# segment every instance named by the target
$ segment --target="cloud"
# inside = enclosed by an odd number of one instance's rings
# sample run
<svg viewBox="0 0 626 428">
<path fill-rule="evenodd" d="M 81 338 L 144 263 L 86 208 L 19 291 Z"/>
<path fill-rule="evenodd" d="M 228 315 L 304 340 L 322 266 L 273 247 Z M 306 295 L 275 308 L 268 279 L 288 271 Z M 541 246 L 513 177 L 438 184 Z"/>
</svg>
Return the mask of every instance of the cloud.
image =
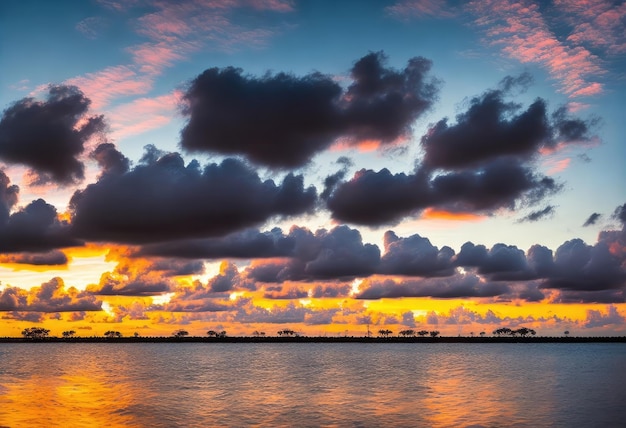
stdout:
<svg viewBox="0 0 626 428">
<path fill-rule="evenodd" d="M 32 98 L 25 98 L 16 102 L 4 111 L 0 123 L 0 158 L 9 163 L 20 164 L 30 167 L 41 183 L 53 182 L 63 185 L 74 183 L 84 178 L 84 165 L 78 158 L 83 152 L 85 143 L 91 138 L 103 135 L 105 124 L 102 116 L 87 116 L 90 102 L 78 88 L 60 85 L 49 87 L 45 101 L 38 101 Z"/>
<path fill-rule="evenodd" d="M 130 168 L 130 161 L 120 152 L 116 149 L 114 144 L 110 143 L 102 143 L 95 148 L 89 156 L 96 161 L 101 169 L 103 175 L 111 174 L 120 175 L 128 172 Z"/>
<path fill-rule="evenodd" d="M 385 249 L 378 272 L 394 275 L 402 275 L 428 277 L 437 276 L 451 276 L 454 272 L 454 267 L 452 263 L 454 252 L 450 247 L 444 247 L 440 249 L 432 245 L 428 239 L 416 234 L 406 238 L 399 238 L 393 231 L 387 231 L 384 236 L 384 243 Z"/>
<path fill-rule="evenodd" d="M 267 232 L 262 232 L 257 229 L 247 229 L 229 234 L 223 237 L 219 238 L 191 239 L 144 245 L 136 254 L 140 256 L 153 255 L 169 257 L 177 257 L 203 259 L 237 258 L 244 259 L 282 257 L 292 255 L 295 244 L 293 237 L 284 235 L 281 229 L 275 228 Z"/>
<path fill-rule="evenodd" d="M 468 109 L 457 116 L 455 124 L 449 126 L 447 118 L 441 120 L 431 127 L 426 135 L 422 137 L 421 143 L 425 151 L 424 164 L 432 168 L 457 168 L 472 167 L 505 155 L 513 155 L 528 159 L 542 149 L 553 150 L 557 143 L 568 144 L 591 140 L 590 131 L 595 122 L 570 117 L 565 107 L 557 109 L 549 119 L 545 100 L 539 98 L 525 110 L 520 112 L 520 105 L 505 101 L 506 90 L 490 90 L 480 96 L 471 99 Z M 508 77 L 509 81 L 502 84 L 509 89 L 518 79 L 526 80 L 523 75 L 517 78 Z"/>
<path fill-rule="evenodd" d="M 65 266 L 68 262 L 68 258 L 62 251 L 56 250 L 52 250 L 42 253 L 33 253 L 29 252 L 10 254 L 0 254 L 0 263 L 5 264 L 19 264 L 41 266 Z"/>
<path fill-rule="evenodd" d="M 518 1 L 511 0 L 505 1 L 488 0 L 467 3 L 467 9 L 477 17 L 473 22 L 476 26 L 484 29 L 487 42 L 495 46 L 500 46 L 504 54 L 523 63 L 536 63 L 542 65 L 559 84 L 561 91 L 571 98 L 596 95 L 603 92 L 603 85 L 595 80 L 605 73 L 599 57 L 579 44 L 572 45 L 573 39 L 564 40 L 550 29 L 547 20 L 538 4 L 526 0 Z"/>
<path fill-rule="evenodd" d="M 320 245 L 320 249 L 316 257 L 305 264 L 305 274 L 316 278 L 342 278 L 367 275 L 374 272 L 376 267 L 380 260 L 380 251 L 377 246 L 370 244 L 363 244 L 360 231 L 344 226 L 338 226 L 328 232 L 321 230 L 316 233 L 316 238 Z"/>
<path fill-rule="evenodd" d="M 0 291 L 0 311 L 39 312 L 61 312 L 84 311 L 101 311 L 101 302 L 92 293 L 79 291 L 73 287 L 66 288 L 62 278 L 54 278 L 38 287 L 33 287 L 27 290 L 16 287 L 7 287 Z"/>
<path fill-rule="evenodd" d="M 284 73 L 270 74 L 260 77 L 244 75 L 242 70 L 233 67 L 208 69 L 192 81 L 183 98 L 187 104 L 183 112 L 189 119 L 182 132 L 181 147 L 191 151 L 206 151 L 227 154 L 243 154 L 253 162 L 276 168 L 290 168 L 305 165 L 313 155 L 328 148 L 338 137 L 355 144 L 364 139 L 390 143 L 408 134 L 410 127 L 417 118 L 432 105 L 437 93 L 437 82 L 426 77 L 432 63 L 424 58 L 411 58 L 403 71 L 385 68 L 385 55 L 381 52 L 366 55 L 355 63 L 351 71 L 352 82 L 345 91 L 330 77 L 317 72 L 300 77 Z"/>
<path fill-rule="evenodd" d="M 457 275 L 445 278 L 409 279 L 398 280 L 390 278 L 383 279 L 377 278 L 363 280 L 359 288 L 359 293 L 355 298 L 362 299 L 375 299 L 388 298 L 411 297 L 456 298 L 487 297 L 498 296 L 509 292 L 508 284 L 486 281 L 473 274 L 457 274 Z"/>
<path fill-rule="evenodd" d="M 584 227 L 590 226 L 596 224 L 596 222 L 600 219 L 601 215 L 600 213 L 592 213 L 587 219 L 584 223 L 583 226 Z"/>
<path fill-rule="evenodd" d="M 555 211 L 555 207 L 550 205 L 549 205 L 544 208 L 538 211 L 534 211 L 525 216 L 518 220 L 518 222 L 535 222 L 545 218 L 547 218 L 553 215 Z"/>
<path fill-rule="evenodd" d="M 582 291 L 596 291 L 623 288 L 626 283 L 626 272 L 622 265 L 624 259 L 620 260 L 620 255 L 612 252 L 607 242 L 600 241 L 594 246 L 587 245 L 581 239 L 574 239 L 564 243 L 556 250 L 554 260 L 554 269 L 542 285 L 543 288 L 555 288 L 563 290 Z"/>
<path fill-rule="evenodd" d="M 87 17 L 76 24 L 75 29 L 89 39 L 98 39 L 102 34 L 104 30 L 106 30 L 109 25 L 108 21 L 102 17 Z"/>
<path fill-rule="evenodd" d="M 181 93 L 177 90 L 170 93 L 150 98 L 144 97 L 133 100 L 133 101 L 110 108 L 107 112 L 107 118 L 111 125 L 110 139 L 117 140 L 143 133 L 166 125 L 172 121 L 177 115 L 177 109 L 180 102 Z"/>
<path fill-rule="evenodd" d="M 587 312 L 586 319 L 584 323 L 584 327 L 587 328 L 603 327 L 603 326 L 615 324 L 622 325 L 626 323 L 626 319 L 618 311 L 614 305 L 610 305 L 606 308 L 608 312 L 604 313 L 602 311 L 590 309 Z"/>
<path fill-rule="evenodd" d="M 184 275 L 200 274 L 204 272 L 204 265 L 200 262 L 192 262 L 173 259 L 141 259 L 128 257 L 130 251 L 126 248 L 108 253 L 107 259 L 117 259 L 117 264 L 113 271 L 102 273 L 98 284 L 91 284 L 87 285 L 87 291 L 95 295 L 144 296 L 160 295 L 171 291 L 176 288 L 173 277 Z"/>
<path fill-rule="evenodd" d="M 403 0 L 385 8 L 385 12 L 394 18 L 405 21 L 411 18 L 450 18 L 456 16 L 457 12 L 454 8 L 446 4 L 446 2 L 438 0 Z"/>
<path fill-rule="evenodd" d="M 79 87 L 92 102 L 92 107 L 96 110 L 100 110 L 116 98 L 145 94 L 152 89 L 153 80 L 139 73 L 130 66 L 122 65 L 111 66 L 99 71 L 72 78 L 67 80 L 66 84 Z"/>
<path fill-rule="evenodd" d="M 624 205 L 618 206 L 614 212 L 613 217 L 619 220 L 622 224 L 626 226 L 626 202 Z"/>
<path fill-rule="evenodd" d="M 186 165 L 179 154 L 172 153 L 161 155 L 152 148 L 148 148 L 143 163 L 121 175 L 104 175 L 98 181 L 75 193 L 70 202 L 72 213 L 72 227 L 76 235 L 90 240 L 129 243 L 146 243 L 200 237 L 223 236 L 241 229 L 260 224 L 272 217 L 286 217 L 304 213 L 312 209 L 317 198 L 314 186 L 305 189 L 302 176 L 287 174 L 278 186 L 273 180 L 262 181 L 258 174 L 244 163 L 235 159 L 226 159 L 219 164 L 209 164 L 202 171 L 198 162 L 193 161 Z"/>
<path fill-rule="evenodd" d="M 8 215 L 8 211 L 0 212 L 5 221 L 0 221 L 0 253 L 39 252 L 45 252 L 63 247 L 80 246 L 83 242 L 72 237 L 70 227 L 68 223 L 59 219 L 55 207 L 38 198 L 26 206 Z"/>
<path fill-rule="evenodd" d="M 571 34 L 567 37 L 568 41 L 577 45 L 585 45 L 606 50 L 609 54 L 618 54 L 626 52 L 626 37 L 624 33 L 624 16 L 626 16 L 626 4 L 622 2 L 615 2 L 603 0 L 556 0 L 554 5 L 565 13 L 565 21 L 573 26 Z"/>
<path fill-rule="evenodd" d="M 405 217 L 417 214 L 421 210 L 434 207 L 445 211 L 469 213 L 490 213 L 500 208 L 511 209 L 525 205 L 533 205 L 560 190 L 562 186 L 550 178 L 537 174 L 514 158 L 500 158 L 472 171 L 449 172 L 436 175 L 431 180 L 423 170 L 419 170 L 412 174 L 393 174 L 385 168 L 378 172 L 363 169 L 357 172 L 351 180 L 339 184 L 327 200 L 327 206 L 334 219 L 344 222 L 374 226 L 396 223 Z"/>
</svg>

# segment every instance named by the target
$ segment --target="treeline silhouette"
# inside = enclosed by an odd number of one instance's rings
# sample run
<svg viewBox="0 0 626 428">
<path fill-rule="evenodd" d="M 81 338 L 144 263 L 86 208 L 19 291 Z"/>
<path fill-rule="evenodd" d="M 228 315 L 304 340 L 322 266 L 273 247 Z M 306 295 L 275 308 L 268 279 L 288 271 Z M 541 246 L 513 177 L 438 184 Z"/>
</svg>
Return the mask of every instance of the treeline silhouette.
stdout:
<svg viewBox="0 0 626 428">
<path fill-rule="evenodd" d="M 536 330 L 523 327 L 515 330 L 508 328 L 500 328 L 493 331 L 492 336 L 487 336 L 485 332 L 481 332 L 477 335 L 448 337 L 440 335 L 439 330 L 429 331 L 425 330 L 415 331 L 410 329 L 402 330 L 395 337 L 390 329 L 380 329 L 377 337 L 369 333 L 365 336 L 308 336 L 302 335 L 291 329 L 287 328 L 278 331 L 276 336 L 268 335 L 262 331 L 254 331 L 252 336 L 228 336 L 226 331 L 219 331 L 209 330 L 205 336 L 190 336 L 188 331 L 181 329 L 174 331 L 171 336 L 142 336 L 136 332 L 131 336 L 124 336 L 119 331 L 109 330 L 102 336 L 77 336 L 74 330 L 64 331 L 61 337 L 49 336 L 50 330 L 38 327 L 23 329 L 21 338 L 15 337 L 8 337 L 0 338 L 0 342 L 51 342 L 55 343 L 62 342 L 91 343 L 95 342 L 112 343 L 173 342 L 205 343 L 218 342 L 238 343 L 257 342 L 279 343 L 284 342 L 315 342 L 336 343 L 340 342 L 383 343 L 547 343 L 626 342 L 626 336 L 574 337 L 570 336 L 569 331 L 565 331 L 563 336 L 536 336 Z"/>
</svg>

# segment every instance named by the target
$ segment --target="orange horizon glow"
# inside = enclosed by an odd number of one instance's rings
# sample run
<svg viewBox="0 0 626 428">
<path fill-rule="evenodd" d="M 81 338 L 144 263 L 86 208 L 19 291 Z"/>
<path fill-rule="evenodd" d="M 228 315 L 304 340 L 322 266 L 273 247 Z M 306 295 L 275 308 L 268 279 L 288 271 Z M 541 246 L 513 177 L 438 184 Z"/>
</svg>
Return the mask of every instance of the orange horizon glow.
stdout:
<svg viewBox="0 0 626 428">
<path fill-rule="evenodd" d="M 421 218 L 425 220 L 433 220 L 456 221 L 467 221 L 474 222 L 486 220 L 487 216 L 472 213 L 464 212 L 453 212 L 431 208 L 426 208 L 422 213 Z"/>
</svg>

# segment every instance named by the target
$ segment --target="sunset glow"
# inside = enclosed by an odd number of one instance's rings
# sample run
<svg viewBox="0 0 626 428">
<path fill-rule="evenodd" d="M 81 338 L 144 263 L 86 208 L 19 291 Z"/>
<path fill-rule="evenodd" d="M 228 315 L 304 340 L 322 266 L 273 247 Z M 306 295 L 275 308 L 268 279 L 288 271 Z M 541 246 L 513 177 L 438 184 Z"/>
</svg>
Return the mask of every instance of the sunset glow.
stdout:
<svg viewBox="0 0 626 428">
<path fill-rule="evenodd" d="M 224 331 L 230 336 L 275 335 L 284 328 L 308 336 L 363 336 L 385 330 L 439 331 L 444 336 L 491 335 L 498 327 L 533 328 L 540 336 L 626 336 L 626 124 L 623 117 L 626 95 L 626 6 L 621 2 L 553 1 L 548 5 L 527 0 L 453 2 L 424 0 L 354 2 L 256 1 L 28 1 L 0 1 L 0 70 L 0 336 L 19 337 L 27 327 L 46 327 L 54 337 L 71 330 L 79 337 L 103 336 L 109 330 L 128 336 L 169 336 L 181 329 L 196 337 Z M 103 383 L 76 373 L 75 408 Z M 67 394 L 62 385 L 46 386 L 53 395 Z M 438 394 L 456 385 L 437 382 Z"/>
</svg>

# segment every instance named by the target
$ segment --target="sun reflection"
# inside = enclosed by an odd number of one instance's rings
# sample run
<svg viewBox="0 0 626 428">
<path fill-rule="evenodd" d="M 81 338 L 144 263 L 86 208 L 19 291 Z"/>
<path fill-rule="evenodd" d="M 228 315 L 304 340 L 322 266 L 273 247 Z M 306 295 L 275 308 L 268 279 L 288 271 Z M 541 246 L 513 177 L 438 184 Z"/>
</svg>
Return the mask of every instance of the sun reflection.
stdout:
<svg viewBox="0 0 626 428">
<path fill-rule="evenodd" d="M 36 375 L 4 386 L 0 393 L 0 406 L 2 410 L 2 419 L 0 425 L 5 426 L 85 427 L 121 427 L 138 426 L 131 415 L 124 414 L 130 405 L 128 391 L 122 391 L 113 387 L 103 372 L 92 366 L 87 369 L 77 366 L 70 369 L 75 373 L 59 376 L 55 376 L 48 373 Z"/>
</svg>

